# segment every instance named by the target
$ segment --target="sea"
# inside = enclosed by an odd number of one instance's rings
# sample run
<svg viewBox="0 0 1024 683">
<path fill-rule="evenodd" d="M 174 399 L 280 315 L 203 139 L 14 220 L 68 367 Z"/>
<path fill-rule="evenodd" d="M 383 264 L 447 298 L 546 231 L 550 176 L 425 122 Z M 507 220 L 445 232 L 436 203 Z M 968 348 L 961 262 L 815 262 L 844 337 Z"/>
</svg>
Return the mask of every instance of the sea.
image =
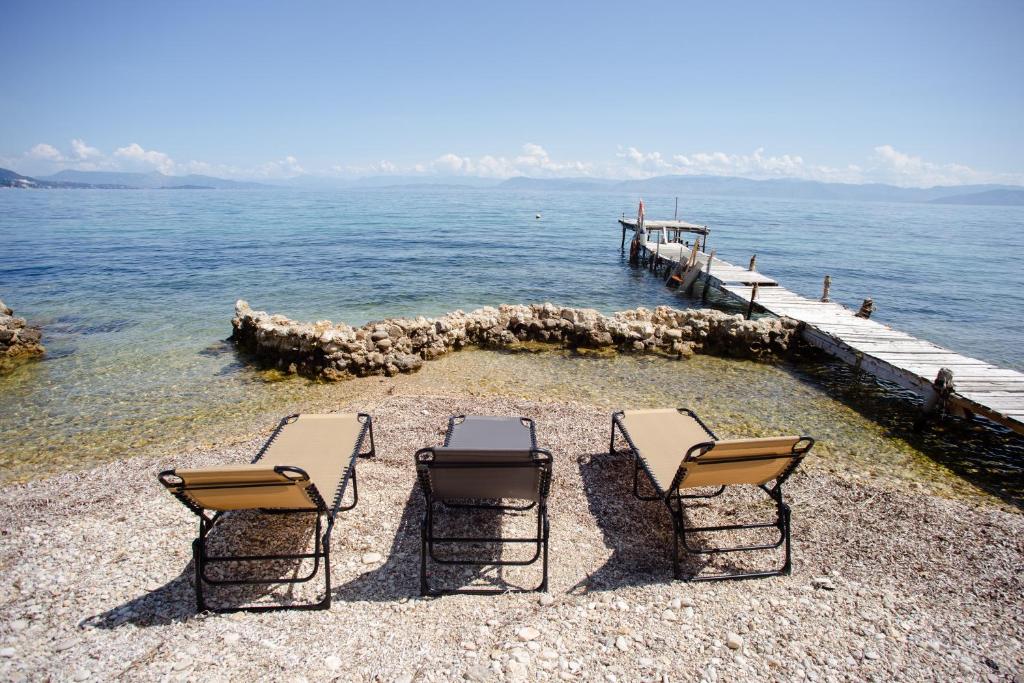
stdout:
<svg viewBox="0 0 1024 683">
<path fill-rule="evenodd" d="M 351 399 L 358 387 L 332 387 L 255 369 L 226 342 L 235 300 L 301 320 L 329 320 L 358 324 L 387 317 L 431 315 L 504 303 L 552 302 L 610 312 L 643 306 L 700 306 L 645 270 L 630 267 L 621 250 L 620 216 L 635 216 L 639 195 L 630 194 L 437 187 L 405 187 L 314 192 L 294 190 L 0 190 L 0 299 L 43 329 L 47 356 L 0 377 L 0 481 L 22 480 L 138 454 L 217 442 L 316 401 L 331 405 Z M 820 297 L 824 275 L 832 276 L 831 298 L 855 309 L 868 296 L 875 302 L 874 318 L 921 338 L 1006 367 L 1024 371 L 1024 207 L 1005 207 L 680 196 L 677 217 L 711 228 L 707 247 L 732 264 L 746 264 L 755 253 L 759 269 L 795 292 Z M 849 388 L 865 381 L 824 359 L 781 369 L 827 400 L 847 405 L 888 428 L 885 438 L 902 439 L 940 462 L 1014 497 L 1021 486 L 1024 450 L 1013 436 L 985 437 L 977 452 L 956 456 L 963 435 L 945 437 L 948 447 L 914 441 L 903 418 L 892 423 L 892 387 Z M 714 390 L 714 377 L 727 378 L 720 360 L 650 361 L 623 357 L 614 370 L 572 355 L 498 360 L 472 352 L 459 364 L 465 385 L 493 383 L 494 363 L 519 376 L 543 365 L 547 386 L 557 364 L 571 376 L 592 376 L 596 387 L 621 370 L 623 385 L 646 385 L 652 372 L 683 393 L 697 391 L 687 374 Z M 675 196 L 644 196 L 648 218 L 672 218 Z M 1011 484 L 991 484 L 991 472 Z"/>
</svg>

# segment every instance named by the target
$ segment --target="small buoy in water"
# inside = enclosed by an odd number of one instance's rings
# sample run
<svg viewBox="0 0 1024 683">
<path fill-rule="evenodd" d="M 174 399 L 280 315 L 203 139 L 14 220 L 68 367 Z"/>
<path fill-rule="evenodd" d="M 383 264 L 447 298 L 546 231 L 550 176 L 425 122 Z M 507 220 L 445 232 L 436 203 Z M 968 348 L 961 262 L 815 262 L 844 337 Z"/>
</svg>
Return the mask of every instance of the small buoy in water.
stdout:
<svg viewBox="0 0 1024 683">
<path fill-rule="evenodd" d="M 537 213 L 535 216 L 536 221 L 541 219 L 541 213 Z"/>
</svg>

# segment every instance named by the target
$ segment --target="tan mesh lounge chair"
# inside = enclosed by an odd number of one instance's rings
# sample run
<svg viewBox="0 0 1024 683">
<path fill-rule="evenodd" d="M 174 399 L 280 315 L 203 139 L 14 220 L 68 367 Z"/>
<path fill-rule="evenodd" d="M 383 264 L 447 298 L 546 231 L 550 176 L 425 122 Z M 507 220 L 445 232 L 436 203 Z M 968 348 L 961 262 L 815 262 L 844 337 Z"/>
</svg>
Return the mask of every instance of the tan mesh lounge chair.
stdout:
<svg viewBox="0 0 1024 683">
<path fill-rule="evenodd" d="M 613 413 L 609 453 L 615 453 L 615 432 L 617 427 L 626 440 L 634 458 L 633 493 L 638 499 L 664 502 L 670 513 L 674 527 L 672 557 L 675 577 L 691 580 L 737 579 L 781 575 L 791 573 L 790 509 L 782 497 L 782 486 L 814 444 L 814 440 L 805 436 L 791 436 L 745 439 L 718 439 L 693 411 L 686 409 L 647 409 Z M 722 494 L 727 486 L 750 485 L 760 488 L 776 505 L 776 518 L 773 522 L 699 527 L 687 526 L 685 500 L 713 498 Z M 688 553 L 705 554 L 772 549 L 784 545 L 784 561 L 782 567 L 772 570 L 680 577 L 679 539 Z M 690 542 L 696 536 L 718 532 L 769 528 L 777 528 L 778 538 L 770 542 L 737 546 L 697 547 Z M 642 468 L 656 492 L 653 496 L 640 494 L 639 475 Z"/>
<path fill-rule="evenodd" d="M 197 611 L 263 611 L 277 609 L 328 609 L 331 601 L 330 554 L 330 536 L 338 512 L 352 509 L 358 502 L 355 462 L 357 457 L 372 457 L 375 453 L 371 416 L 363 414 L 300 414 L 284 418 L 251 463 L 213 468 L 166 470 L 159 475 L 160 482 L 200 519 L 198 537 L 193 544 Z M 280 513 L 312 513 L 317 516 L 313 553 L 286 555 L 212 556 L 207 553 L 207 535 L 227 511 L 251 509 Z M 210 608 L 204 602 L 203 585 L 282 584 L 308 582 L 318 573 L 321 557 L 324 563 L 325 593 L 321 602 L 307 605 Z M 313 566 L 308 575 L 295 578 L 259 578 L 217 579 L 207 576 L 206 569 L 210 563 L 257 562 L 313 559 Z M 342 504 L 350 481 L 352 488 L 352 503 Z M 327 523 L 322 535 L 321 516 L 326 516 Z M 368 437 L 369 451 L 362 453 L 363 446 Z"/>
<path fill-rule="evenodd" d="M 553 459 L 549 452 L 536 446 L 535 423 L 529 418 L 459 416 L 450 418 L 444 446 L 420 449 L 415 455 L 418 476 L 426 501 L 426 509 L 421 530 L 421 594 L 428 595 L 451 593 L 494 593 L 511 591 L 486 589 L 436 590 L 429 585 L 428 559 L 439 564 L 492 566 L 529 565 L 542 558 L 543 578 L 536 590 L 543 591 L 547 589 L 549 524 L 547 510 Z M 496 537 L 456 537 L 435 535 L 434 507 L 439 504 L 451 508 L 487 509 L 505 511 L 537 511 L 536 536 L 524 538 Z M 485 544 L 522 543 L 535 544 L 534 556 L 525 560 L 484 560 L 468 557 L 438 557 L 434 549 L 438 545 Z M 502 500 L 517 500 L 520 504 L 505 504 Z"/>
</svg>

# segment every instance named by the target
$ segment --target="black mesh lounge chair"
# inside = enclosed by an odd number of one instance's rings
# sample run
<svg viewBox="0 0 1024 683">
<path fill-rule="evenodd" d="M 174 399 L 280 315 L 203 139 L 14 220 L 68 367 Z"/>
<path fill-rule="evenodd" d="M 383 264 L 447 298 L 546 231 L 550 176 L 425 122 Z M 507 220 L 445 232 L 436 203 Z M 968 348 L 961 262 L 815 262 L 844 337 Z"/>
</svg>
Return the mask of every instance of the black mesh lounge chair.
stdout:
<svg viewBox="0 0 1024 683">
<path fill-rule="evenodd" d="M 633 493 L 638 499 L 663 502 L 669 510 L 674 527 L 672 555 L 675 577 L 690 580 L 710 580 L 752 578 L 789 574 L 791 570 L 790 525 L 790 507 L 783 502 L 782 486 L 814 444 L 814 439 L 804 436 L 719 440 L 694 412 L 686 409 L 651 409 L 615 412 L 612 417 L 610 453 L 615 453 L 615 432 L 617 427 L 625 439 L 634 458 Z M 716 498 L 729 486 L 748 485 L 758 487 L 776 504 L 776 518 L 771 522 L 697 527 L 687 526 L 686 500 Z M 781 567 L 769 570 L 703 575 L 680 576 L 679 540 L 688 553 L 711 554 L 784 548 L 784 560 Z M 696 538 L 712 538 L 715 532 L 777 528 L 778 538 L 769 542 L 735 546 L 694 546 Z M 639 480 L 641 468 L 655 489 L 655 495 L 641 494 Z"/>
<path fill-rule="evenodd" d="M 281 609 L 328 609 L 331 601 L 330 537 L 338 512 L 353 509 L 358 501 L 355 464 L 357 457 L 371 457 L 375 454 L 371 416 L 363 413 L 355 414 L 311 414 L 293 415 L 283 419 L 251 464 L 200 469 L 166 470 L 159 475 L 160 482 L 199 518 L 199 534 L 193 545 L 197 611 L 265 611 Z M 228 510 L 257 510 L 276 513 L 316 514 L 316 526 L 313 552 L 282 555 L 212 556 L 207 553 L 207 536 Z M 267 585 L 300 583 L 312 580 L 323 558 L 326 589 L 322 601 L 313 604 L 210 608 L 204 601 L 204 585 Z M 207 575 L 207 566 L 212 563 L 253 563 L 313 559 L 313 566 L 308 575 L 291 578 L 214 578 Z M 343 504 L 349 481 L 352 485 L 352 503 Z M 368 436 L 369 451 L 361 452 Z M 326 517 L 326 530 L 322 532 L 322 516 Z"/>
<path fill-rule="evenodd" d="M 425 595 L 452 593 L 497 593 L 510 591 L 493 589 L 434 590 L 429 584 L 428 560 L 439 564 L 489 566 L 528 565 L 542 559 L 543 578 L 536 590 L 543 591 L 547 588 L 549 527 L 547 509 L 553 458 L 549 452 L 536 446 L 535 423 L 529 418 L 459 416 L 450 418 L 444 446 L 420 449 L 415 455 L 418 478 L 427 503 L 421 531 L 421 592 Z M 508 511 L 537 510 L 536 536 L 524 538 L 478 536 L 474 537 L 437 536 L 434 511 L 437 504 L 453 509 L 463 508 Z M 434 546 L 513 543 L 536 544 L 532 558 L 522 560 L 486 560 L 464 556 L 438 557 Z"/>
</svg>

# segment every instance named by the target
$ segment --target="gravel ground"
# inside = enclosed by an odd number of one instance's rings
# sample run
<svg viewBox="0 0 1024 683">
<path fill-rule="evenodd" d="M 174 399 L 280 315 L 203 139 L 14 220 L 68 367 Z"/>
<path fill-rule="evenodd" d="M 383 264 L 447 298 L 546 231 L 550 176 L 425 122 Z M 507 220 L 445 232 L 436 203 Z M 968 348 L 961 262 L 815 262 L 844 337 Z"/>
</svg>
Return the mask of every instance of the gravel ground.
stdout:
<svg viewBox="0 0 1024 683">
<path fill-rule="evenodd" d="M 0 505 L 0 562 L 5 588 L 0 609 L 0 679 L 256 680 L 433 681 L 550 680 L 653 681 L 798 680 L 1024 680 L 1023 516 L 998 506 L 952 500 L 830 471 L 811 456 L 786 487 L 793 510 L 794 575 L 753 581 L 690 584 L 671 580 L 668 515 L 659 504 L 635 501 L 629 493 L 629 460 L 606 455 L 609 411 L 572 402 L 552 404 L 501 398 L 386 396 L 356 407 L 374 413 L 379 456 L 359 463 L 360 504 L 340 517 L 334 532 L 333 607 L 325 612 L 214 615 L 194 614 L 190 554 L 195 517 L 157 485 L 154 474 L 162 468 L 248 461 L 265 434 L 240 444 L 184 454 L 173 463 L 143 456 L 41 481 L 5 487 Z M 537 418 L 539 442 L 556 454 L 551 503 L 551 592 L 421 599 L 418 595 L 418 520 L 423 508 L 411 460 L 415 448 L 440 443 L 448 415 L 463 413 L 526 415 Z M 233 548 L 309 538 L 310 519 L 239 514 L 227 519 L 217 541 Z M 539 581 L 538 567 L 502 572 L 438 573 L 437 580 L 527 586 Z M 281 603 L 315 596 L 317 585 L 305 584 L 299 590 L 209 595 L 211 601 L 241 599 Z M 754 499 L 735 493 L 714 506 L 715 513 L 735 520 L 751 513 Z M 741 561 L 771 564 L 778 556 L 762 554 Z M 829 444 L 830 458 L 842 458 L 842 444 Z M 504 519 L 506 532 L 530 519 Z"/>
</svg>

